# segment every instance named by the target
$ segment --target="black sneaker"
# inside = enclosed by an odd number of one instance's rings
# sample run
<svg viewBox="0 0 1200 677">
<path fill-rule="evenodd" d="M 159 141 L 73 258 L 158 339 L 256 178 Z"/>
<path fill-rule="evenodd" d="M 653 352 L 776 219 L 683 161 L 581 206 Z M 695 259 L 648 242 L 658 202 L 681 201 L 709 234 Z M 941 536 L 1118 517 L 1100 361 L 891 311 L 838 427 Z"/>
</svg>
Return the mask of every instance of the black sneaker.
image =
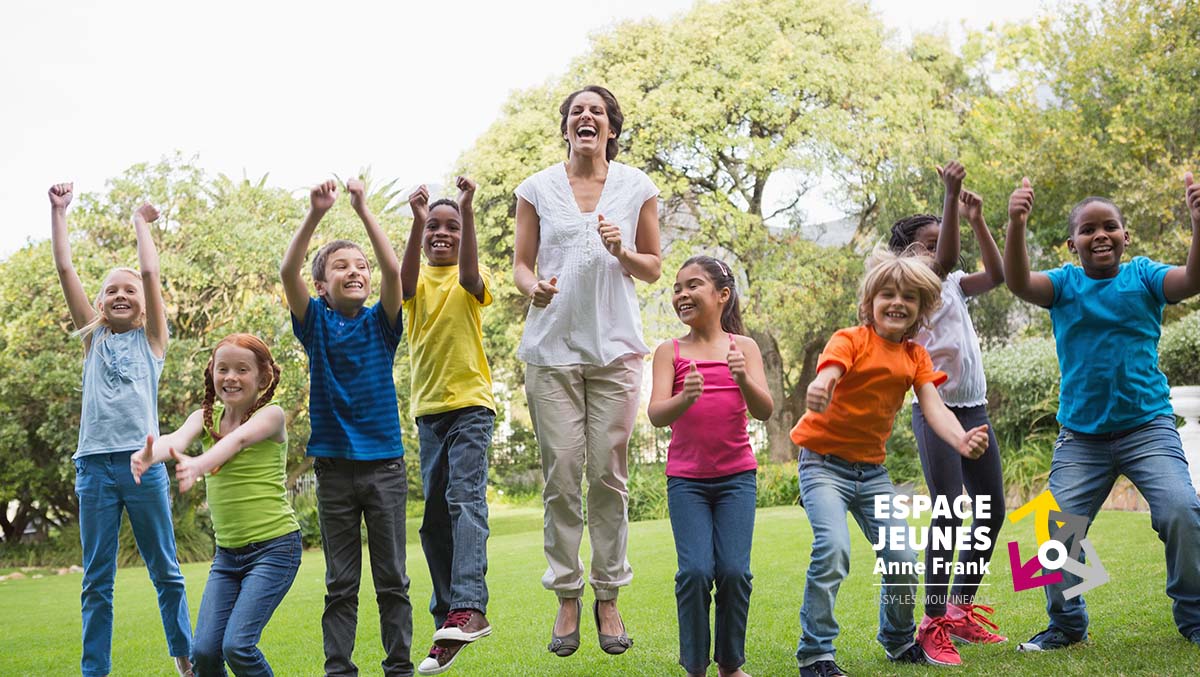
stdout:
<svg viewBox="0 0 1200 677">
<path fill-rule="evenodd" d="M 1056 650 L 1083 642 L 1083 637 L 1073 637 L 1056 628 L 1051 627 L 1035 635 L 1026 642 L 1018 644 L 1017 650 L 1023 652 Z"/>
<path fill-rule="evenodd" d="M 925 655 L 918 643 L 914 643 L 898 655 L 887 654 L 888 659 L 893 662 L 901 663 L 924 664 L 928 664 Z"/>
<path fill-rule="evenodd" d="M 848 677 L 844 671 L 832 660 L 821 660 L 800 668 L 800 677 Z"/>
</svg>

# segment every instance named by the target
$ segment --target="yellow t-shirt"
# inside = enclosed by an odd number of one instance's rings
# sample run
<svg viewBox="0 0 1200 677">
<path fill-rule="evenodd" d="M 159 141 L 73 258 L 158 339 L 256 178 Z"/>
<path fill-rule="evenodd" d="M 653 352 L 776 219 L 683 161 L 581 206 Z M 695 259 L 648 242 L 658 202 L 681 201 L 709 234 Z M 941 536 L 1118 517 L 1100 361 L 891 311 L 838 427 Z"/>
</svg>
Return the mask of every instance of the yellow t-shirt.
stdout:
<svg viewBox="0 0 1200 677">
<path fill-rule="evenodd" d="M 471 406 L 483 406 L 495 411 L 490 370 L 482 342 L 482 307 L 492 304 L 490 271 L 481 264 L 480 272 L 484 285 L 482 302 L 459 284 L 458 265 L 434 266 L 422 263 L 415 294 L 403 303 L 411 370 L 411 413 L 413 417 L 446 412 Z"/>
</svg>

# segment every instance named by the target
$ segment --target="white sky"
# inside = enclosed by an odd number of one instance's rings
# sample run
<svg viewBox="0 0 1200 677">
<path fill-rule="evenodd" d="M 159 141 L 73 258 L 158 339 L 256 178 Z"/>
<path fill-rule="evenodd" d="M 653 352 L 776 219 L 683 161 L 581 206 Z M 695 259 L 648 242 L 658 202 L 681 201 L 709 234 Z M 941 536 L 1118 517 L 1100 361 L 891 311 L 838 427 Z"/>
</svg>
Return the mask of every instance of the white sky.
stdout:
<svg viewBox="0 0 1200 677">
<path fill-rule="evenodd" d="M 270 184 L 298 190 L 335 172 L 343 176 L 369 165 L 377 179 L 398 179 L 401 186 L 441 180 L 457 158 L 489 126 L 512 90 L 540 84 L 564 72 L 571 59 L 587 50 L 587 35 L 623 19 L 670 16 L 691 7 L 693 0 L 597 0 L 572 5 L 561 0 L 378 2 L 274 2 L 214 0 L 195 2 L 69 0 L 7 3 L 0 27 L 0 205 L 0 258 L 27 242 L 49 236 L 47 186 L 58 181 L 75 181 L 77 192 L 94 192 L 135 162 L 154 161 L 176 150 L 199 156 L 198 164 L 209 172 L 257 178 L 268 172 Z M 972 27 L 1035 15 L 1040 0 L 873 0 L 887 24 L 906 37 L 914 30 L 942 29 L 956 36 L 963 21 Z M 811 218 L 836 218 L 829 207 L 807 205 Z"/>
</svg>

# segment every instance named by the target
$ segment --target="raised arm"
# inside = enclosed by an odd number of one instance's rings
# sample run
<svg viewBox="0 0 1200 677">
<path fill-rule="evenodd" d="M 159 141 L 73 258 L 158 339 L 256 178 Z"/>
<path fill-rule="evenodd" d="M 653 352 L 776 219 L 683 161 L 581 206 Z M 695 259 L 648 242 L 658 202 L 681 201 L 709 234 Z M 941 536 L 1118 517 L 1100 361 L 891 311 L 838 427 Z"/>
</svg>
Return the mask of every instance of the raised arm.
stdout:
<svg viewBox="0 0 1200 677">
<path fill-rule="evenodd" d="M 959 284 L 966 296 L 975 296 L 986 292 L 1004 283 L 1003 261 L 999 249 L 992 236 L 983 217 L 982 197 L 973 192 L 964 189 L 960 194 L 961 211 L 967 220 L 979 245 L 984 270 L 964 276 Z"/>
<path fill-rule="evenodd" d="M 522 294 L 531 298 L 533 307 L 547 307 L 557 292 L 557 278 L 553 277 L 549 280 L 539 280 L 535 270 L 540 238 L 540 219 L 533 205 L 521 197 L 517 199 L 516 224 L 514 238 L 514 259 L 513 274 L 515 286 Z"/>
<path fill-rule="evenodd" d="M 672 424 L 686 412 L 688 408 L 698 400 L 702 393 L 704 380 L 692 360 L 682 389 L 678 394 L 672 394 L 675 375 L 673 344 L 668 341 L 659 345 L 654 354 L 652 366 L 653 379 L 651 396 L 647 412 L 650 422 L 657 427 L 664 427 Z"/>
<path fill-rule="evenodd" d="M 627 273 L 636 279 L 650 283 L 657 281 L 661 275 L 661 257 L 659 221 L 656 196 L 645 201 L 640 209 L 635 236 L 635 251 L 626 248 L 623 244 L 619 227 L 604 219 L 602 214 L 598 215 L 598 231 L 605 247 L 620 262 Z"/>
<path fill-rule="evenodd" d="M 132 454 L 130 458 L 130 469 L 136 483 L 140 483 L 140 477 L 154 464 L 166 461 L 172 457 L 172 450 L 186 450 L 200 434 L 203 428 L 203 410 L 196 410 L 187 418 L 182 426 L 173 433 L 162 435 L 156 439 L 152 436 L 147 436 L 146 444 L 143 449 Z"/>
<path fill-rule="evenodd" d="M 325 214 L 333 205 L 337 196 L 336 183 L 331 179 L 314 187 L 310 192 L 310 208 L 288 246 L 281 263 L 280 273 L 290 312 L 302 323 L 305 318 L 310 297 L 308 287 L 302 276 L 302 270 L 311 238 L 317 226 Z"/>
<path fill-rule="evenodd" d="M 958 204 L 962 185 L 965 175 L 965 169 L 962 164 L 956 161 L 951 161 L 943 168 L 939 166 L 938 171 L 945 187 L 942 223 L 940 229 L 935 259 L 936 267 L 935 271 L 943 278 L 956 268 L 961 250 Z"/>
<path fill-rule="evenodd" d="M 413 214 L 412 224 L 401 265 L 401 280 L 404 300 L 408 299 L 415 295 L 419 278 L 423 237 L 428 213 L 429 194 L 426 185 L 421 185 L 408 197 L 408 203 Z"/>
<path fill-rule="evenodd" d="M 348 181 L 346 185 L 354 209 L 363 223 L 377 260 L 381 276 L 380 299 L 389 324 L 394 326 L 403 302 L 403 291 L 401 283 L 400 263 L 385 232 L 371 212 L 366 200 L 365 185 L 361 180 L 355 178 Z"/>
<path fill-rule="evenodd" d="M 269 405 L 255 412 L 250 419 L 232 431 L 199 456 L 191 457 L 181 455 L 176 449 L 172 449 L 171 454 L 176 461 L 175 471 L 180 491 L 187 491 L 197 479 L 226 463 L 242 450 L 258 442 L 268 439 L 286 440 L 285 417 L 282 409 L 276 405 Z"/>
<path fill-rule="evenodd" d="M 738 386 L 750 414 L 758 420 L 767 420 L 773 412 L 773 399 L 768 389 L 760 350 L 755 341 L 748 336 L 736 336 L 731 340 L 727 357 L 727 364 L 734 379 Z"/>
<path fill-rule="evenodd" d="M 946 407 L 933 382 L 928 382 L 915 389 L 921 408 L 921 412 L 934 432 L 961 455 L 969 459 L 977 459 L 986 451 L 989 439 L 987 425 L 979 426 L 965 432 L 956 416 Z"/>
<path fill-rule="evenodd" d="M 134 213 L 133 220 L 136 235 L 139 266 L 145 299 L 145 326 L 147 338 L 155 355 L 161 358 L 165 355 L 168 338 L 166 311 L 162 293 L 159 258 L 149 224 L 157 220 L 159 213 L 156 208 L 145 202 Z"/>
<path fill-rule="evenodd" d="M 1184 177 L 1185 187 L 1185 203 L 1190 215 L 1192 235 L 1186 266 L 1170 268 L 1163 280 L 1163 294 L 1169 302 L 1179 302 L 1200 292 L 1200 184 L 1194 183 L 1192 172 L 1187 172 Z"/>
<path fill-rule="evenodd" d="M 1009 218 L 1004 256 L 1004 278 L 1009 289 L 1019 298 L 1043 307 L 1048 307 L 1053 303 L 1054 295 L 1053 284 L 1045 273 L 1031 272 L 1026 247 L 1026 229 L 1028 217 L 1032 208 L 1034 193 L 1028 178 L 1023 178 L 1021 187 L 1014 191 L 1010 198 L 1008 210 Z"/>
<path fill-rule="evenodd" d="M 465 176 L 458 176 L 456 182 L 459 192 L 457 198 L 462 223 L 459 250 L 459 281 L 461 286 L 482 302 L 484 294 L 484 283 L 479 271 L 477 240 L 474 217 L 473 198 L 477 184 Z"/>
<path fill-rule="evenodd" d="M 73 183 L 60 183 L 50 187 L 48 192 L 51 205 L 51 233 L 53 256 L 57 272 L 74 326 L 79 330 L 95 318 L 97 312 L 88 298 L 72 261 L 66 217 L 67 208 L 73 198 Z"/>
</svg>

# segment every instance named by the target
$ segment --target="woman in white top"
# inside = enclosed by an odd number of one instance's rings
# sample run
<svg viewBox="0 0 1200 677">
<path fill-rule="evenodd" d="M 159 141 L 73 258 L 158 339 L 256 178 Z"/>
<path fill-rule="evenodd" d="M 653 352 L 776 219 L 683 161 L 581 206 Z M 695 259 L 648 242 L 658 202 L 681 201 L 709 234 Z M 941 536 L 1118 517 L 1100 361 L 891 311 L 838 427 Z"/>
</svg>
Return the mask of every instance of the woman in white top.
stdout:
<svg viewBox="0 0 1200 677">
<path fill-rule="evenodd" d="M 644 356 L 650 351 L 643 340 L 634 279 L 654 283 L 661 274 L 657 189 L 642 171 L 613 161 L 624 119 L 614 95 L 603 87 L 589 86 L 570 94 L 560 106 L 561 132 L 567 145 L 567 159 L 530 176 L 518 187 L 514 252 L 514 282 L 532 301 L 518 355 L 526 364 L 526 395 L 541 454 L 544 479 L 544 550 L 549 565 L 542 584 L 557 594 L 560 604 L 549 650 L 560 656 L 570 656 L 578 647 L 584 569 L 579 553 L 584 521 L 581 485 L 586 467 L 588 524 L 593 558 L 588 578 L 597 597 L 593 609 L 602 650 L 622 654 L 631 644 L 616 606 L 617 590 L 630 582 L 633 574 L 627 559 L 627 448 L 637 411 Z"/>
</svg>

